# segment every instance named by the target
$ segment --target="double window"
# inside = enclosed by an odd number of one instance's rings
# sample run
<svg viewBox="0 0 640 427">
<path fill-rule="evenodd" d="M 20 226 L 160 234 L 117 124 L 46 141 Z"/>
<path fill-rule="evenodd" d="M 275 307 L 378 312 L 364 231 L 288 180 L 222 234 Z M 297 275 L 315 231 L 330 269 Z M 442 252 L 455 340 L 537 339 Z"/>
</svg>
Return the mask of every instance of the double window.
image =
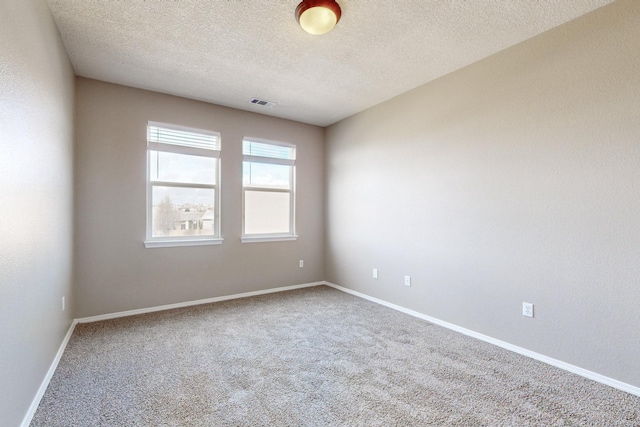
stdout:
<svg viewBox="0 0 640 427">
<path fill-rule="evenodd" d="M 187 246 L 221 243 L 220 228 L 220 160 L 221 146 L 220 133 L 153 122 L 149 122 L 147 128 L 147 219 L 145 247 Z M 243 167 L 242 204 L 242 242 L 253 242 L 283 240 L 295 240 L 295 171 L 296 149 L 294 145 L 245 137 L 242 142 Z"/>
<path fill-rule="evenodd" d="M 296 240 L 295 229 L 295 168 L 296 150 L 294 145 L 250 138 L 243 138 L 243 205 L 242 242 L 282 240 Z"/>
<path fill-rule="evenodd" d="M 145 243 L 146 247 L 176 246 L 221 243 L 219 213 L 219 162 L 221 146 L 220 133 L 159 123 L 149 122 L 147 129 L 147 160 L 148 164 L 147 195 L 147 237 Z"/>
</svg>

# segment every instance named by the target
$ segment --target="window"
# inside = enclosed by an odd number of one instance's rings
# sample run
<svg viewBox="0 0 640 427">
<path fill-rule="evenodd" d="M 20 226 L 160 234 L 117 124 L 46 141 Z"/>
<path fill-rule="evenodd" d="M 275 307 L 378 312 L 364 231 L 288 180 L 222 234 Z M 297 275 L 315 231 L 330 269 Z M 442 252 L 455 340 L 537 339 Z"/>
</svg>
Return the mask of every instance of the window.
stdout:
<svg viewBox="0 0 640 427">
<path fill-rule="evenodd" d="M 295 185 L 295 166 L 296 150 L 294 145 L 276 142 L 244 138 L 243 143 L 243 223 L 242 242 L 286 240 L 293 240 L 297 238 L 294 227 L 295 197 L 294 191 Z"/>
<path fill-rule="evenodd" d="M 219 217 L 219 168 L 221 144 L 219 133 L 158 123 L 149 122 L 147 129 L 147 168 L 148 172 L 147 187 L 147 220 L 146 247 L 186 246 L 221 243 Z"/>
</svg>

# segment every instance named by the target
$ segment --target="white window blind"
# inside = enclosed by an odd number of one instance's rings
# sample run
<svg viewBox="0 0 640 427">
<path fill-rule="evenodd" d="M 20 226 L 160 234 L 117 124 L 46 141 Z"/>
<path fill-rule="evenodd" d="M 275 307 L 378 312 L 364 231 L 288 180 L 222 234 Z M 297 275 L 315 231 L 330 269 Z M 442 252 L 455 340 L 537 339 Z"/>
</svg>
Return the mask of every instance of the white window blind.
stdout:
<svg viewBox="0 0 640 427">
<path fill-rule="evenodd" d="M 244 139 L 243 142 L 243 156 L 262 157 L 272 159 L 281 159 L 295 161 L 295 148 L 287 145 L 278 145 L 271 143 L 266 143 Z"/>
<path fill-rule="evenodd" d="M 155 124 L 150 123 L 148 127 L 147 136 L 148 142 L 155 143 L 168 144 L 194 148 L 220 151 L 221 146 L 219 133 L 210 131 L 198 130 L 197 132 L 175 128 L 162 127 Z"/>
</svg>

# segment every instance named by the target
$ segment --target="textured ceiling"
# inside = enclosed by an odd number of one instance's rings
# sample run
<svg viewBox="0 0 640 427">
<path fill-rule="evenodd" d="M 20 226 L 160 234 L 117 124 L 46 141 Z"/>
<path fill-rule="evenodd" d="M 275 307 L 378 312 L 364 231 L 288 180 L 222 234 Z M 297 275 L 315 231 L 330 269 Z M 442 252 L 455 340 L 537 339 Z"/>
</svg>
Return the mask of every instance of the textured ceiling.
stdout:
<svg viewBox="0 0 640 427">
<path fill-rule="evenodd" d="M 293 13 L 299 0 L 118 0 L 47 0 L 50 6 L 77 75 L 199 100 L 322 126 L 328 125 L 536 35 L 611 2 L 606 0 L 338 0 L 343 12 L 341 20 L 333 31 L 320 37 L 307 34 L 296 23 Z M 273 108 L 259 107 L 248 102 L 254 97 L 276 102 Z"/>
</svg>

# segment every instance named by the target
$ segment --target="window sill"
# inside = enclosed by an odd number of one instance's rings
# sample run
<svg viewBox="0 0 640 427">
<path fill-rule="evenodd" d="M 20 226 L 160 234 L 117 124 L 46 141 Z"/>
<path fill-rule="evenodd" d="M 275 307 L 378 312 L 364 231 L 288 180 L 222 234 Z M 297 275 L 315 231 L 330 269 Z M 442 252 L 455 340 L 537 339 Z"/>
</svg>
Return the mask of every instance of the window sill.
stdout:
<svg viewBox="0 0 640 427">
<path fill-rule="evenodd" d="M 265 235 L 260 236 L 245 236 L 241 237 L 241 242 L 244 243 L 268 242 L 283 241 L 292 241 L 297 240 L 298 236 L 296 235 L 288 235 L 284 236 L 272 235 L 273 236 Z"/>
<path fill-rule="evenodd" d="M 195 246 L 216 245 L 222 244 L 224 239 L 220 238 L 212 238 L 210 239 L 204 239 L 182 240 L 158 240 L 146 241 L 144 242 L 145 248 L 177 247 Z"/>
</svg>

